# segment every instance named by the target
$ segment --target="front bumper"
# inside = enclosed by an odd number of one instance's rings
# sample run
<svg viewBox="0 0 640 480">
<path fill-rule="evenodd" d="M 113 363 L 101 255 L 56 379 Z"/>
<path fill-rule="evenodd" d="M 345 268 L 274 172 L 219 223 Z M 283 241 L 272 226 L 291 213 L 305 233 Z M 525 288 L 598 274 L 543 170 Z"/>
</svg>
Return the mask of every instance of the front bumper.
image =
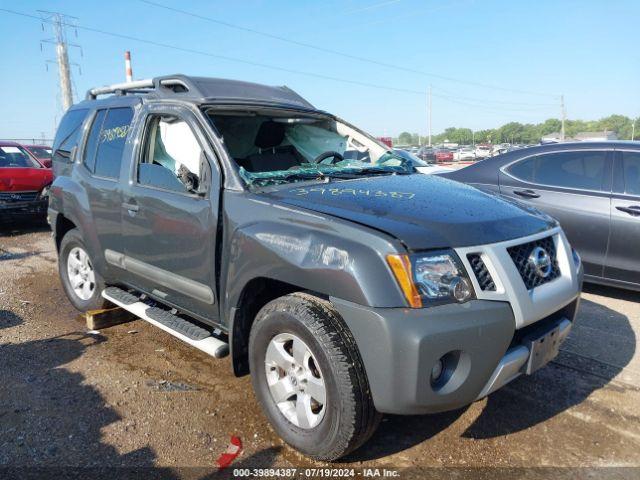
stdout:
<svg viewBox="0 0 640 480">
<path fill-rule="evenodd" d="M 365 307 L 334 298 L 330 299 L 352 332 L 363 360 L 375 406 L 380 412 L 395 414 L 419 414 L 440 412 L 460 408 L 494 391 L 523 373 L 530 353 L 523 345 L 524 338 L 534 330 L 565 319 L 572 324 L 580 296 L 576 296 L 572 301 L 556 312 L 523 329 L 517 330 L 513 310 L 508 302 L 475 300 L 462 304 L 452 304 L 423 309 Z M 444 383 L 431 381 L 431 370 L 442 357 L 446 358 Z M 562 339 L 569 333 L 568 325 L 563 324 Z"/>
<path fill-rule="evenodd" d="M 46 215 L 48 204 L 48 199 L 40 199 L 28 202 L 0 202 L 0 217 L 6 217 L 13 218 L 28 215 Z"/>
</svg>

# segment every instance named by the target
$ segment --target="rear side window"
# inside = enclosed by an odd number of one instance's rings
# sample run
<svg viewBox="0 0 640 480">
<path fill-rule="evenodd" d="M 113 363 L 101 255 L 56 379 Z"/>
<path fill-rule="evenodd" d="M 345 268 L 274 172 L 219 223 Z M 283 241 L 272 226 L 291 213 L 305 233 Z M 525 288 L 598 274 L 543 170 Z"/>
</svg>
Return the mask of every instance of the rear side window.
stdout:
<svg viewBox="0 0 640 480">
<path fill-rule="evenodd" d="M 520 180 L 527 182 L 534 182 L 534 173 L 536 161 L 537 157 L 532 157 L 516 163 L 511 166 L 508 170 L 510 174 Z"/>
<path fill-rule="evenodd" d="M 625 193 L 635 195 L 640 195 L 640 152 L 622 152 L 623 166 L 624 177 Z"/>
<path fill-rule="evenodd" d="M 53 146 L 53 161 L 60 161 L 67 162 L 71 161 L 70 156 L 72 148 L 77 145 L 80 138 L 82 124 L 88 112 L 88 109 L 77 109 L 68 111 L 63 117 L 58 127 Z"/>
<path fill-rule="evenodd" d="M 49 159 L 52 157 L 51 152 L 50 150 L 44 147 L 32 146 L 28 148 L 32 154 L 36 156 L 36 158 L 41 159 Z"/>
<path fill-rule="evenodd" d="M 510 174 L 519 179 L 527 182 L 566 188 L 589 190 L 602 190 L 605 175 L 606 151 L 568 151 L 540 155 L 526 159 L 511 166 L 508 170 Z"/>
<path fill-rule="evenodd" d="M 106 110 L 99 110 L 94 118 L 84 151 L 83 161 L 89 170 L 97 176 L 114 179 L 119 177 L 123 151 L 133 116 L 133 110 L 127 106 L 122 108 L 113 108 Z"/>
</svg>

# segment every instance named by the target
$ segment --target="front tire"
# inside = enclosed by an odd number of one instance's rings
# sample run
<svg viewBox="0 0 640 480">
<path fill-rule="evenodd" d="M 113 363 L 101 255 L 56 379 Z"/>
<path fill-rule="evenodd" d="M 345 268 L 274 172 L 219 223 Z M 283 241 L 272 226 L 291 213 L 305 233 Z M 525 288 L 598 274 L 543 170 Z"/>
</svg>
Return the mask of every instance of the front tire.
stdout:
<svg viewBox="0 0 640 480">
<path fill-rule="evenodd" d="M 289 444 L 306 455 L 319 460 L 336 460 L 361 446 L 372 434 L 379 424 L 381 416 L 374 408 L 365 371 L 354 339 L 341 318 L 329 302 L 306 293 L 294 293 L 274 300 L 263 307 L 257 315 L 249 339 L 249 356 L 253 387 L 264 412 L 276 432 Z"/>
<path fill-rule="evenodd" d="M 77 229 L 72 229 L 65 234 L 60 245 L 58 260 L 59 274 L 64 291 L 72 305 L 81 312 L 105 308 L 109 303 L 100 295 L 105 286 L 101 276 L 95 269 L 86 247 L 83 242 L 82 237 Z"/>
</svg>

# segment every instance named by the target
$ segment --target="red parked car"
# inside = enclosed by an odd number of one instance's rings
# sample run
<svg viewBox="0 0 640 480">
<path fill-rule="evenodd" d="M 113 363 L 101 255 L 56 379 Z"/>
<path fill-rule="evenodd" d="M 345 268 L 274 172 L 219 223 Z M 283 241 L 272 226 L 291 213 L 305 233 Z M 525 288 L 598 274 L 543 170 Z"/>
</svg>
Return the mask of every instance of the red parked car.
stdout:
<svg viewBox="0 0 640 480">
<path fill-rule="evenodd" d="M 53 179 L 53 175 L 51 170 L 42 166 L 25 148 L 15 142 L 0 142 L 0 221 L 19 215 L 46 215 L 48 203 L 48 191 Z"/>
<path fill-rule="evenodd" d="M 453 160 L 453 153 L 451 150 L 445 149 L 440 149 L 435 152 L 435 159 L 437 163 L 450 162 L 454 161 Z"/>
<path fill-rule="evenodd" d="M 51 168 L 52 164 L 52 148 L 48 146 L 44 145 L 25 145 L 21 145 L 34 157 L 38 160 L 38 162 L 47 168 Z"/>
</svg>

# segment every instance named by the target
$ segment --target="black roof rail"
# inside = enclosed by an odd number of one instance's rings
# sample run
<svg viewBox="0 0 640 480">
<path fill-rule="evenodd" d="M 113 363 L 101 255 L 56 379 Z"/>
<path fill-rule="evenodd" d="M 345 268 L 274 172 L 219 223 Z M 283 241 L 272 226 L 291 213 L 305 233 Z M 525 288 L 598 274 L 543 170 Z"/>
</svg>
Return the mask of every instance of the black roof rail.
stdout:
<svg viewBox="0 0 640 480">
<path fill-rule="evenodd" d="M 93 88 L 87 91 L 85 98 L 87 100 L 95 100 L 99 95 L 110 94 L 114 94 L 118 92 L 126 93 L 126 91 L 137 90 L 154 87 L 153 80 L 151 79 L 147 79 L 145 80 L 140 80 L 109 85 L 107 86 Z"/>
<path fill-rule="evenodd" d="M 130 82 L 119 83 L 90 89 L 85 96 L 86 100 L 94 100 L 100 95 L 112 94 L 141 93 L 146 93 L 152 89 L 158 92 L 164 90 L 168 90 L 172 93 L 176 93 L 189 92 L 194 95 L 201 96 L 199 91 L 194 82 L 187 76 L 178 74 L 158 77 L 152 79 L 138 80 Z"/>
<path fill-rule="evenodd" d="M 175 74 L 152 78 L 156 93 L 167 93 L 171 94 L 189 92 L 191 96 L 198 97 L 204 97 L 203 92 L 199 89 L 194 81 L 191 77 L 181 74 Z"/>
<path fill-rule="evenodd" d="M 157 98 L 171 98 L 180 97 L 202 102 L 217 103 L 234 102 L 286 106 L 311 110 L 315 110 L 314 106 L 294 91 L 285 86 L 269 86 L 245 81 L 203 77 L 193 77 L 181 74 L 160 76 L 149 79 L 98 87 L 88 90 L 85 100 L 95 100 L 100 95 L 112 94 L 116 95 L 139 94 L 148 95 Z"/>
</svg>

